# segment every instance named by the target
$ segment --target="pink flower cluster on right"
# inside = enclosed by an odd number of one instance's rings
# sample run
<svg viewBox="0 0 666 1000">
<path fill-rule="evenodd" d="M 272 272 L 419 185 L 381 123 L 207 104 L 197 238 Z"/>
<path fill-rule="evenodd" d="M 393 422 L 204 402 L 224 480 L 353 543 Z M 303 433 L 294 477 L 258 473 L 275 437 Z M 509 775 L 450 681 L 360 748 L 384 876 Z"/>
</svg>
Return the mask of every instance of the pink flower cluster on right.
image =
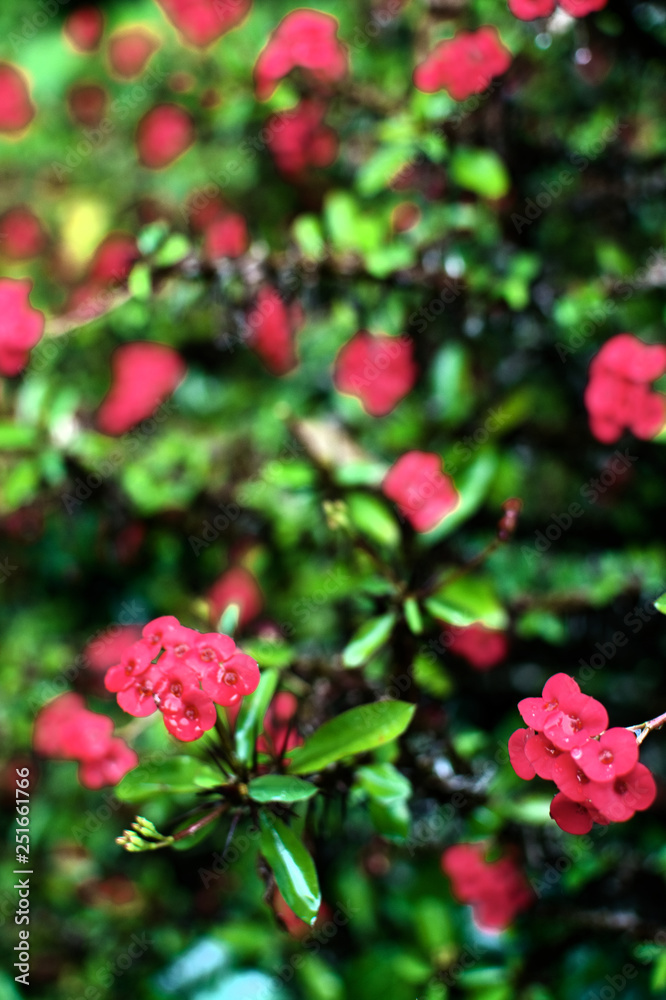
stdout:
<svg viewBox="0 0 666 1000">
<path fill-rule="evenodd" d="M 315 10 L 303 8 L 291 11 L 282 19 L 259 56 L 254 69 L 255 89 L 258 100 L 267 100 L 274 92 L 278 83 L 296 67 L 302 69 L 310 82 L 316 85 L 327 85 L 341 80 L 347 73 L 349 66 L 348 48 L 337 38 L 338 22 L 332 15 Z"/>
<path fill-rule="evenodd" d="M 443 871 L 451 878 L 453 892 L 460 902 L 472 904 L 474 920 L 482 929 L 501 930 L 510 925 L 518 914 L 533 904 L 534 896 L 522 873 L 509 856 L 493 862 L 486 862 L 483 843 L 467 843 L 453 846 L 444 851 L 441 861 Z"/>
<path fill-rule="evenodd" d="M 511 54 L 502 43 L 495 28 L 487 25 L 474 32 L 460 32 L 450 39 L 439 42 L 422 63 L 416 67 L 413 76 L 414 87 L 423 92 L 432 93 L 445 89 L 454 100 L 460 101 L 486 90 L 493 78 L 507 71 L 511 63 Z"/>
<path fill-rule="evenodd" d="M 646 344 L 630 333 L 621 333 L 608 340 L 590 363 L 590 376 L 584 397 L 589 416 L 590 428 L 595 437 L 604 443 L 617 441 L 626 427 L 639 439 L 649 439 L 659 432 L 666 421 L 666 396 L 651 390 L 650 383 L 666 374 L 666 346 Z"/>
<path fill-rule="evenodd" d="M 587 834 L 595 821 L 601 825 L 629 820 L 636 811 L 648 809 L 656 798 L 655 780 L 646 766 L 638 762 L 639 746 L 632 731 L 619 727 L 608 729 L 608 714 L 602 703 L 582 693 L 574 678 L 559 672 L 546 682 L 541 698 L 524 698 L 517 707 L 528 728 L 516 730 L 509 739 L 509 754 L 512 766 L 519 777 L 530 781 L 535 775 L 554 781 L 559 791 L 552 801 L 550 815 L 562 830 L 574 834 Z"/>
</svg>

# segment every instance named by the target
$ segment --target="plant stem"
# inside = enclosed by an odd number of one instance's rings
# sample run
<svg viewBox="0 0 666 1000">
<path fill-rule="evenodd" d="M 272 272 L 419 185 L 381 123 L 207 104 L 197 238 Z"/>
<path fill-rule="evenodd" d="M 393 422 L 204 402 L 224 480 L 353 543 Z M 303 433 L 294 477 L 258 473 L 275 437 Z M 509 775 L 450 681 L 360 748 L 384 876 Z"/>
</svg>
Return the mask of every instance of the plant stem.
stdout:
<svg viewBox="0 0 666 1000">
<path fill-rule="evenodd" d="M 636 734 L 637 742 L 640 745 L 650 732 L 660 729 L 666 724 L 666 712 L 654 718 L 639 725 L 625 727 Z"/>
</svg>

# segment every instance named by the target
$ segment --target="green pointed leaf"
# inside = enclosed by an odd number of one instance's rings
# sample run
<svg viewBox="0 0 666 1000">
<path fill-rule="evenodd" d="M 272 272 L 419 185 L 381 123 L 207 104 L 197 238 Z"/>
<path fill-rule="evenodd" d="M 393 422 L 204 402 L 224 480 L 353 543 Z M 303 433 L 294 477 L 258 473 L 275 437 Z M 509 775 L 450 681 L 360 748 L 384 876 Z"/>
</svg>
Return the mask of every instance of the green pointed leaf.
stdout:
<svg viewBox="0 0 666 1000">
<path fill-rule="evenodd" d="M 452 178 L 457 184 L 482 196 L 492 199 L 500 198 L 507 194 L 510 187 L 510 180 L 508 172 L 504 163 L 492 150 L 466 147 L 458 147 L 453 153 L 450 164 L 450 173 Z"/>
<path fill-rule="evenodd" d="M 460 501 L 456 509 L 446 516 L 439 525 L 430 532 L 422 536 L 424 544 L 430 545 L 448 535 L 477 512 L 482 505 L 490 488 L 498 466 L 498 453 L 493 447 L 486 447 L 480 451 L 479 455 L 459 473 L 455 472 L 453 477 L 455 485 L 460 495 Z M 445 463 L 444 471 L 447 471 Z"/>
<path fill-rule="evenodd" d="M 342 652 L 342 662 L 345 667 L 352 668 L 360 666 L 368 660 L 388 640 L 396 620 L 396 613 L 389 613 L 380 617 L 372 619 L 366 622 L 358 629 L 353 638 Z"/>
<path fill-rule="evenodd" d="M 666 592 L 657 598 L 654 602 L 654 606 L 657 610 L 663 614 L 666 614 Z"/>
<path fill-rule="evenodd" d="M 415 705 L 400 701 L 387 700 L 353 708 L 323 724 L 302 746 L 291 752 L 289 771 L 296 774 L 310 773 L 320 770 L 331 763 L 351 755 L 365 752 L 387 743 L 401 735 L 409 725 L 415 709 Z"/>
<path fill-rule="evenodd" d="M 155 255 L 154 262 L 158 267 L 169 267 L 181 261 L 187 256 L 191 249 L 189 240 L 182 234 L 175 233 L 169 237 L 166 241 L 159 249 Z"/>
<path fill-rule="evenodd" d="M 261 851 L 273 872 L 278 887 L 286 903 L 298 917 L 310 925 L 314 924 L 321 902 L 321 896 L 316 869 L 312 857 L 293 831 L 278 819 L 265 811 L 260 813 L 261 843 Z"/>
<path fill-rule="evenodd" d="M 476 575 L 462 577 L 441 588 L 430 598 L 424 602 L 427 609 L 435 618 L 455 626 L 466 626 L 479 621 L 490 629 L 505 629 L 508 624 L 508 614 L 496 595 L 494 586 L 491 579 Z"/>
<path fill-rule="evenodd" d="M 257 689 L 250 695 L 245 697 L 237 720 L 235 735 L 236 754 L 242 762 L 249 763 L 252 758 L 256 739 L 263 729 L 263 723 L 266 712 L 277 687 L 279 676 L 277 670 L 271 669 L 263 672 Z"/>
<path fill-rule="evenodd" d="M 223 784 L 225 779 L 221 772 L 195 758 L 186 756 L 174 756 L 157 763 L 146 762 L 128 773 L 114 789 L 114 794 L 120 801 L 132 803 L 148 800 L 164 793 L 174 794 L 200 791 L 202 787 L 212 787 Z"/>
<path fill-rule="evenodd" d="M 418 602 L 414 597 L 408 597 L 404 602 L 404 608 L 405 618 L 410 629 L 415 634 L 421 634 L 423 631 L 423 620 Z"/>
<path fill-rule="evenodd" d="M 412 793 L 412 787 L 410 781 L 390 763 L 384 762 L 359 768 L 356 774 L 356 781 L 371 798 L 387 802 L 410 797 Z"/>
<path fill-rule="evenodd" d="M 132 297 L 144 301 L 150 298 L 152 291 L 152 282 L 150 268 L 146 263 L 139 263 L 134 266 L 128 278 L 128 289 Z"/>
<path fill-rule="evenodd" d="M 385 503 L 376 497 L 359 492 L 348 495 L 347 502 L 350 518 L 355 527 L 370 539 L 389 547 L 395 547 L 400 539 L 400 532 L 395 519 Z"/>
<path fill-rule="evenodd" d="M 308 799 L 317 794 L 318 790 L 316 786 L 302 779 L 288 775 L 264 775 L 250 781 L 248 785 L 248 794 L 252 800 L 263 803 L 270 802 L 294 802 Z"/>
</svg>

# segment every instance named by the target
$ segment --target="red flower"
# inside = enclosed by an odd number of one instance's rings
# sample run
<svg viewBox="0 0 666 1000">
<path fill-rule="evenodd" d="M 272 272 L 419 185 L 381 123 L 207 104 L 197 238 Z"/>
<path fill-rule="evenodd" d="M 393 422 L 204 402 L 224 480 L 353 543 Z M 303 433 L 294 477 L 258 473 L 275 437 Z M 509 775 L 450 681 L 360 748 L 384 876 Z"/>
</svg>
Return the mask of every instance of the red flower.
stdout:
<svg viewBox="0 0 666 1000">
<path fill-rule="evenodd" d="M 105 786 L 115 786 L 131 770 L 138 765 L 139 761 L 137 754 L 125 742 L 122 738 L 117 737 L 110 740 L 103 756 L 90 760 L 81 761 L 78 773 L 80 784 L 90 789 L 99 789 Z"/>
<path fill-rule="evenodd" d="M 230 212 L 216 216 L 205 228 L 204 253 L 209 259 L 214 260 L 225 257 L 236 258 L 248 251 L 249 239 L 247 227 L 244 217 L 237 213 Z"/>
<path fill-rule="evenodd" d="M 122 435 L 146 418 L 150 417 L 174 390 L 186 373 L 185 364 L 178 353 L 166 345 L 150 342 L 134 342 L 117 347 L 112 359 L 113 383 L 98 412 L 97 424 L 101 432 L 110 435 Z"/>
<path fill-rule="evenodd" d="M 233 705 L 241 697 L 251 693 L 257 688 L 260 677 L 259 671 L 256 661 L 248 655 L 237 651 L 230 658 L 203 671 L 201 680 L 203 690 L 218 704 L 225 706 Z"/>
<path fill-rule="evenodd" d="M 66 17 L 63 27 L 63 31 L 66 37 L 75 48 L 82 52 L 92 52 L 98 47 L 102 35 L 104 24 L 104 15 L 98 8 L 90 6 L 77 9 Z"/>
<path fill-rule="evenodd" d="M 437 454 L 411 450 L 399 458 L 388 471 L 382 483 L 382 490 L 385 496 L 396 503 L 401 516 L 406 517 L 417 532 L 426 532 L 438 525 L 443 518 L 458 506 L 460 498 L 451 477 L 442 473 L 442 460 Z"/>
<path fill-rule="evenodd" d="M 164 716 L 165 725 L 168 731 L 179 740 L 189 742 L 197 739 L 214 726 L 217 719 L 217 712 L 211 699 L 199 689 L 188 689 L 181 699 L 181 704 L 175 712 L 165 711 Z"/>
<path fill-rule="evenodd" d="M 442 869 L 450 877 L 454 894 L 462 902 L 472 904 L 475 921 L 483 928 L 491 930 L 500 930 L 505 928 L 514 920 L 518 913 L 530 906 L 534 900 L 534 896 L 528 886 L 522 873 L 508 856 L 493 863 L 485 862 L 483 845 L 479 844 L 461 844 L 447 849 L 442 856 Z"/>
<path fill-rule="evenodd" d="M 576 18 L 583 17 L 592 12 L 600 10 L 606 6 L 607 0 L 559 0 L 562 9 L 572 16 Z"/>
<path fill-rule="evenodd" d="M 338 138 L 335 130 L 323 123 L 326 110 L 322 104 L 313 100 L 304 99 L 294 109 L 270 116 L 265 126 L 268 133 L 267 143 L 279 170 L 288 177 L 294 179 L 305 172 L 308 167 L 327 167 L 335 160 L 338 150 Z"/>
<path fill-rule="evenodd" d="M 0 374 L 10 376 L 18 374 L 28 362 L 30 349 L 34 347 L 42 336 L 44 328 L 44 315 L 30 305 L 29 296 L 32 289 L 32 280 L 26 279 L 0 278 Z"/>
<path fill-rule="evenodd" d="M 550 809 L 550 816 L 563 831 L 573 834 L 586 834 L 592 829 L 593 821 L 590 812 L 582 802 L 573 801 L 561 792 L 553 798 Z"/>
<path fill-rule="evenodd" d="M 490 669 L 506 658 L 508 651 L 508 641 L 504 632 L 494 629 L 490 629 L 479 622 L 475 622 L 466 627 L 448 626 L 448 647 L 453 653 L 466 659 L 473 668 L 481 671 Z"/>
<path fill-rule="evenodd" d="M 543 729 L 545 734 L 557 748 L 564 750 L 573 750 L 584 745 L 590 737 L 598 735 L 608 727 L 608 715 L 604 706 L 593 698 L 583 694 L 574 694 L 560 700 L 560 709 L 550 714 Z"/>
<path fill-rule="evenodd" d="M 110 666 L 105 677 L 105 686 L 108 691 L 115 693 L 126 689 L 133 685 L 138 677 L 146 672 L 150 666 L 155 654 L 145 642 L 140 640 L 135 642 L 121 654 L 120 663 Z"/>
<path fill-rule="evenodd" d="M 108 39 L 108 56 L 111 67 L 115 73 L 124 78 L 133 78 L 142 73 L 149 59 L 160 46 L 159 39 L 151 32 L 142 27 L 132 29 L 117 31 Z"/>
<path fill-rule="evenodd" d="M 515 731 L 508 740 L 508 751 L 511 764 L 516 774 L 521 778 L 525 780 L 530 780 L 535 777 L 536 772 L 533 766 L 526 756 L 525 749 L 526 742 L 530 736 L 534 736 L 534 731 L 528 728 L 524 729 L 521 728 Z"/>
<path fill-rule="evenodd" d="M 257 99 L 266 100 L 272 95 L 278 82 L 296 67 L 303 69 L 314 83 L 334 83 L 346 76 L 349 61 L 347 47 L 337 38 L 338 20 L 329 14 L 309 9 L 296 9 L 287 14 L 280 23 L 257 59 L 254 72 Z"/>
<path fill-rule="evenodd" d="M 572 754 L 561 753 L 553 763 L 551 777 L 561 792 L 573 801 L 585 803 L 589 796 L 590 779 L 581 769 L 579 763 L 575 761 Z M 588 741 L 592 744 L 596 741 Z"/>
<path fill-rule="evenodd" d="M 157 704 L 161 711 L 165 713 L 177 713 L 182 711 L 184 703 L 188 700 L 191 691 L 199 691 L 199 677 L 190 667 L 174 659 L 168 652 L 159 662 L 161 677 L 155 682 L 154 694 Z"/>
<path fill-rule="evenodd" d="M 70 734 L 70 724 L 72 719 L 77 718 L 87 711 L 82 696 L 71 692 L 59 696 L 42 708 L 36 716 L 33 737 L 33 746 L 37 752 L 47 757 L 53 757 L 66 759 L 71 757 Z"/>
<path fill-rule="evenodd" d="M 298 706 L 298 699 L 289 692 L 279 692 L 274 696 L 266 713 L 263 725 L 263 733 L 257 740 L 256 746 L 259 753 L 266 753 L 276 759 L 281 758 L 285 760 L 283 755 L 303 743 L 303 738 L 299 735 L 294 722 Z"/>
<path fill-rule="evenodd" d="M 20 131 L 27 127 L 35 116 L 35 109 L 31 101 L 26 81 L 22 72 L 12 64 L 0 61 L 0 132 L 15 132 Z"/>
<path fill-rule="evenodd" d="M 170 615 L 159 617 L 147 623 L 142 630 L 142 636 L 150 646 L 156 656 L 162 648 L 169 648 L 178 644 L 183 639 L 183 627 L 175 616 Z"/>
<path fill-rule="evenodd" d="M 592 434 L 604 443 L 611 443 L 617 440 L 626 426 L 640 439 L 649 439 L 659 432 L 666 421 L 666 397 L 650 390 L 650 383 L 666 372 L 666 347 L 662 345 L 649 345 L 628 333 L 621 333 L 606 342 L 589 365 L 590 378 L 584 394 Z"/>
<path fill-rule="evenodd" d="M 361 330 L 339 350 L 334 366 L 334 384 L 338 390 L 358 397 L 367 413 L 377 417 L 389 414 L 414 386 L 419 371 L 413 359 L 413 342 L 407 337 L 398 338 L 382 335 L 373 335 L 365 330 Z"/>
<path fill-rule="evenodd" d="M 236 651 L 236 645 L 231 637 L 218 633 L 211 633 L 201 635 L 187 659 L 188 666 L 201 678 L 206 670 L 212 669 L 216 670 L 219 665 L 230 659 Z"/>
<path fill-rule="evenodd" d="M 627 729 L 617 727 L 606 730 L 598 740 L 590 740 L 579 749 L 572 751 L 571 756 L 589 779 L 598 782 L 609 782 L 632 771 L 638 761 L 639 749 L 635 735 Z"/>
<path fill-rule="evenodd" d="M 538 731 L 542 731 L 552 712 L 558 710 L 560 706 L 560 701 L 581 692 L 579 686 L 574 679 L 563 673 L 559 673 L 549 678 L 544 687 L 541 698 L 527 698 L 520 701 L 518 705 L 518 709 L 525 723 Z"/>
<path fill-rule="evenodd" d="M 95 251 L 89 267 L 89 277 L 95 282 L 102 284 L 120 283 L 126 280 L 135 262 L 141 257 L 135 239 L 131 234 L 119 231 L 111 233 L 101 242 Z"/>
<path fill-rule="evenodd" d="M 152 108 L 142 118 L 137 126 L 136 139 L 140 162 L 146 167 L 152 169 L 160 169 L 169 165 L 189 148 L 195 140 L 195 132 L 193 122 L 189 114 L 182 108 L 174 104 L 162 104 Z"/>
<path fill-rule="evenodd" d="M 543 17 L 548 17 L 554 12 L 556 5 L 556 0 L 508 0 L 508 6 L 511 12 L 519 19 L 528 21 Z"/>
<path fill-rule="evenodd" d="M 287 306 L 274 288 L 265 285 L 259 292 L 254 307 L 247 317 L 247 343 L 259 356 L 268 370 L 274 375 L 284 375 L 296 367 L 298 361 L 295 349 L 295 335 L 303 320 L 302 310 L 297 303 Z"/>
<path fill-rule="evenodd" d="M 554 762 L 559 758 L 561 751 L 550 742 L 541 732 L 528 738 L 525 745 L 525 754 L 538 776 L 548 780 L 553 778 Z"/>
<path fill-rule="evenodd" d="M 429 94 L 445 88 L 455 100 L 461 101 L 474 94 L 480 93 L 488 87 L 492 77 L 503 74 L 511 65 L 511 54 L 502 44 L 495 27 L 485 26 L 474 32 L 460 32 L 452 39 L 440 42 L 414 72 L 413 78 L 416 88 Z"/>
<path fill-rule="evenodd" d="M 241 22 L 247 14 L 251 6 L 251 0 L 156 0 L 167 17 L 190 44 L 202 48 L 208 46 Z"/>
<path fill-rule="evenodd" d="M 117 692 L 117 703 L 128 714 L 138 717 L 145 717 L 154 713 L 158 707 L 155 701 L 154 694 L 155 686 L 161 678 L 161 672 L 157 666 L 151 666 L 133 678 L 130 684 Z"/>
<path fill-rule="evenodd" d="M 636 811 L 647 810 L 652 804 L 656 796 L 656 785 L 652 774 L 644 764 L 637 763 L 629 773 L 602 783 L 593 782 L 590 789 L 590 798 L 593 805 L 610 821 L 623 822 L 630 819 Z"/>
<path fill-rule="evenodd" d="M 15 260 L 24 260 L 37 256 L 44 250 L 46 242 L 46 236 L 39 220 L 30 209 L 24 206 L 16 206 L 4 212 L 0 218 L 0 252 L 3 256 Z"/>
</svg>

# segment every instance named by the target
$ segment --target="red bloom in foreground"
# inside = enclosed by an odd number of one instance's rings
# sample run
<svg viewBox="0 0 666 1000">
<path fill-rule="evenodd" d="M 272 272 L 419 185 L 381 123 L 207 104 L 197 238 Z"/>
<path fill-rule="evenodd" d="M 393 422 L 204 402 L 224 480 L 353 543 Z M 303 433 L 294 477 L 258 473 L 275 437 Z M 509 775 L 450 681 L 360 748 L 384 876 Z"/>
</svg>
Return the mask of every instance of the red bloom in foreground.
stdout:
<svg viewBox="0 0 666 1000">
<path fill-rule="evenodd" d="M 461 902 L 472 904 L 474 920 L 482 929 L 501 930 L 510 925 L 518 914 L 532 904 L 534 897 L 522 873 L 511 859 L 507 857 L 494 862 L 485 862 L 483 844 L 459 844 L 444 851 L 441 861 L 443 871 L 451 878 L 453 892 Z"/>
<path fill-rule="evenodd" d="M 35 721 L 33 744 L 36 751 L 47 757 L 79 761 L 79 780 L 83 786 L 94 789 L 117 784 L 127 772 L 138 764 L 137 756 L 120 737 L 112 737 L 113 723 L 109 717 L 88 711 L 80 695 L 68 693 L 57 698 L 40 710 Z"/>
<path fill-rule="evenodd" d="M 413 342 L 407 337 L 398 338 L 382 335 L 374 335 L 362 329 L 339 350 L 334 365 L 334 384 L 339 391 L 358 397 L 367 413 L 377 417 L 389 414 L 414 386 L 419 371 L 413 359 Z"/>
<path fill-rule="evenodd" d="M 45 247 L 46 239 L 44 231 L 39 220 L 30 209 L 24 206 L 16 206 L 4 212 L 0 218 L 0 254 L 14 260 L 25 260 L 39 255 Z"/>
<path fill-rule="evenodd" d="M 185 364 L 178 353 L 166 345 L 149 342 L 135 342 L 117 347 L 112 359 L 113 383 L 98 412 L 97 424 L 102 434 L 121 435 L 152 414 L 174 390 L 186 373 Z"/>
<path fill-rule="evenodd" d="M 84 651 L 84 656 L 90 668 L 97 671 L 107 670 L 111 666 L 118 663 L 122 655 L 132 643 L 141 637 L 141 627 L 136 625 L 111 626 L 88 643 Z"/>
<path fill-rule="evenodd" d="M 108 57 L 112 70 L 118 75 L 127 79 L 138 76 L 144 70 L 149 58 L 160 48 L 160 42 L 154 34 L 141 27 L 115 32 L 108 40 Z"/>
<path fill-rule="evenodd" d="M 406 518 L 417 532 L 427 532 L 434 528 L 448 514 L 457 507 L 460 498 L 451 477 L 442 472 L 442 460 L 438 454 L 416 451 L 410 451 L 399 458 L 389 470 L 382 483 L 382 490 L 385 496 L 397 504 L 400 515 Z"/>
<path fill-rule="evenodd" d="M 338 150 L 338 138 L 335 130 L 324 124 L 325 106 L 316 101 L 304 99 L 293 109 L 270 116 L 266 124 L 268 135 L 267 143 L 279 170 L 288 177 L 295 179 L 310 167 L 327 167 L 335 160 Z"/>
<path fill-rule="evenodd" d="M 556 674 L 546 682 L 541 698 L 524 698 L 518 706 L 523 719 L 532 728 L 515 732 L 509 740 L 509 755 L 513 768 L 519 777 L 529 780 L 535 775 L 553 780 L 559 790 L 551 805 L 551 816 L 564 832 L 582 834 L 589 832 L 594 822 L 605 825 L 612 821 L 622 822 L 631 818 L 635 811 L 649 808 L 656 796 L 656 785 L 648 769 L 638 762 L 639 746 L 633 731 L 617 727 L 607 730 L 608 718 L 604 705 L 581 693 L 574 679 L 564 674 Z"/>
<path fill-rule="evenodd" d="M 189 43 L 200 48 L 208 46 L 241 22 L 247 14 L 251 6 L 251 0 L 156 0 L 167 17 Z"/>
<path fill-rule="evenodd" d="M 261 100 L 266 100 L 273 94 L 278 82 L 296 67 L 302 68 L 315 83 L 333 83 L 343 78 L 347 74 L 349 61 L 347 47 L 337 38 L 338 22 L 332 15 L 309 9 L 299 9 L 289 12 L 281 21 L 257 59 L 254 72 L 256 97 Z"/>
<path fill-rule="evenodd" d="M 499 630 L 488 628 L 478 621 L 466 627 L 448 626 L 448 640 L 447 645 L 451 652 L 465 659 L 473 668 L 481 671 L 490 669 L 504 660 L 508 652 L 508 641 L 505 633 Z"/>
<path fill-rule="evenodd" d="M 488 87 L 492 78 L 505 73 L 511 63 L 511 53 L 503 46 L 495 27 L 485 26 L 474 32 L 459 32 L 454 38 L 440 42 L 414 72 L 413 78 L 416 88 L 428 94 L 444 89 L 456 100 L 461 101 L 474 94 L 480 93 Z"/>
<path fill-rule="evenodd" d="M 209 259 L 214 260 L 226 257 L 231 258 L 238 258 L 247 251 L 249 244 L 249 235 L 244 217 L 238 213 L 230 212 L 220 214 L 205 227 L 204 252 Z"/>
<path fill-rule="evenodd" d="M 35 114 L 35 109 L 31 101 L 25 77 L 14 65 L 4 62 L 0 62 L 0 132 L 13 132 L 20 131 L 30 124 Z"/>
<path fill-rule="evenodd" d="M 298 362 L 295 347 L 295 336 L 303 321 L 302 309 L 297 302 L 287 306 L 277 291 L 268 285 L 260 290 L 253 308 L 247 318 L 247 343 L 259 356 L 268 370 L 274 375 L 283 375 L 295 368 Z"/>
<path fill-rule="evenodd" d="M 215 703 L 225 706 L 239 703 L 244 695 L 252 693 L 257 687 L 260 677 L 256 662 L 237 648 L 232 638 L 218 633 L 202 634 L 184 626 L 173 616 L 161 616 L 144 626 L 141 637 L 122 653 L 120 663 L 110 666 L 105 679 L 106 689 L 117 693 L 118 704 L 129 714 L 140 717 L 151 715 L 158 709 L 162 712 L 167 730 L 181 741 L 194 741 L 215 725 L 217 717 Z"/>
<path fill-rule="evenodd" d="M 102 35 L 104 24 L 104 15 L 97 7 L 89 6 L 74 11 L 66 17 L 63 27 L 63 31 L 66 37 L 75 48 L 82 52 L 92 52 L 98 47 Z"/>
<path fill-rule="evenodd" d="M 628 333 L 621 333 L 606 342 L 590 363 L 590 377 L 585 393 L 585 403 L 588 411 L 591 431 L 602 443 L 611 443 L 617 440 L 626 427 L 641 439 L 649 439 L 659 432 L 666 421 L 666 397 L 651 390 L 650 383 L 666 373 L 666 347 L 662 345 L 649 345 Z"/>
<path fill-rule="evenodd" d="M 32 280 L 26 279 L 0 278 L 0 374 L 7 376 L 17 375 L 27 364 L 30 350 L 37 344 L 43 334 L 45 322 L 43 314 L 30 305 L 29 296 L 32 289 Z"/>
<path fill-rule="evenodd" d="M 189 114 L 182 108 L 174 104 L 162 104 L 151 109 L 143 117 L 137 126 L 136 141 L 140 162 L 149 169 L 160 169 L 169 165 L 189 148 L 195 140 L 195 134 L 193 122 Z"/>
<path fill-rule="evenodd" d="M 556 5 L 556 0 L 508 0 L 508 6 L 510 11 L 519 19 L 528 21 L 544 17 L 548 17 L 554 12 Z"/>
<path fill-rule="evenodd" d="M 211 621 L 217 623 L 224 612 L 231 604 L 236 604 L 239 609 L 239 628 L 243 628 L 259 614 L 263 606 L 263 596 L 255 578 L 250 571 L 241 566 L 234 566 L 228 570 L 213 584 L 208 593 Z"/>
</svg>

